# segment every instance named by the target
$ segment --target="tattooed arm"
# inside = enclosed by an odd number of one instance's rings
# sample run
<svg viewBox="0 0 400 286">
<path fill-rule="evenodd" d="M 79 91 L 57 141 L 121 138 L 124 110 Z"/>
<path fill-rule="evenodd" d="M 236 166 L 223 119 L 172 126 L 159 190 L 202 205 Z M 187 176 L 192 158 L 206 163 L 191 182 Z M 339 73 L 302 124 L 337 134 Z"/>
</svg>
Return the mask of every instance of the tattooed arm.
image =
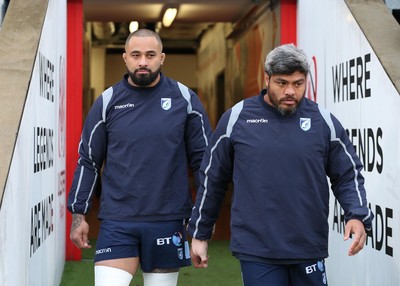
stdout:
<svg viewBox="0 0 400 286">
<path fill-rule="evenodd" d="M 85 220 L 85 216 L 81 214 L 72 214 L 72 223 L 70 233 L 70 238 L 71 240 L 77 247 L 82 248 L 91 248 L 91 245 L 89 245 L 88 235 L 89 231 L 89 226 L 87 222 Z"/>
</svg>

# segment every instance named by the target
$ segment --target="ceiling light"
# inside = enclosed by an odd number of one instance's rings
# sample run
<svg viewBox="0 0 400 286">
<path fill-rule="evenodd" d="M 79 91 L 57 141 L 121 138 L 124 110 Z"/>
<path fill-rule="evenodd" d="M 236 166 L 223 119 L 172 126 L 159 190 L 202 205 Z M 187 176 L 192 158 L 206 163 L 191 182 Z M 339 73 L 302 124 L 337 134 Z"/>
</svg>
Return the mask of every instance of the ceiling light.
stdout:
<svg viewBox="0 0 400 286">
<path fill-rule="evenodd" d="M 130 33 L 134 32 L 134 31 L 138 30 L 139 26 L 139 23 L 136 21 L 131 21 L 129 25 L 129 29 Z"/>
<path fill-rule="evenodd" d="M 165 12 L 162 21 L 162 23 L 164 27 L 170 27 L 175 18 L 177 14 L 177 8 L 168 8 Z"/>
<path fill-rule="evenodd" d="M 162 27 L 162 25 L 161 21 L 158 21 L 155 26 L 155 32 L 158 33 L 159 33 Z"/>
</svg>

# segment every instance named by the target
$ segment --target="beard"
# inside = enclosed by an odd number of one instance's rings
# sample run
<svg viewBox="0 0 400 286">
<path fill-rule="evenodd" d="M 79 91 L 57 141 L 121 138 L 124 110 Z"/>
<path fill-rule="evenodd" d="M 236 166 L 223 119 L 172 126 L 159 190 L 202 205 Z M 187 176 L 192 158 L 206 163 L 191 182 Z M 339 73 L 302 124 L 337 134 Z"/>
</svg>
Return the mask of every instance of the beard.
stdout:
<svg viewBox="0 0 400 286">
<path fill-rule="evenodd" d="M 272 92 L 272 95 L 269 89 L 267 89 L 267 95 L 269 98 L 273 106 L 281 115 L 286 116 L 290 116 L 296 113 L 298 105 L 299 105 L 301 101 L 304 97 L 304 94 L 300 100 L 298 100 L 291 96 L 286 96 L 286 97 L 279 100 L 275 95 L 274 97 Z M 281 102 L 288 99 L 290 99 L 295 101 L 295 105 L 287 107 L 284 107 L 280 105 Z"/>
<path fill-rule="evenodd" d="M 141 87 L 146 87 L 152 84 L 157 78 L 161 71 L 161 65 L 158 69 L 153 72 L 149 69 L 145 68 L 138 69 L 133 72 L 132 72 L 128 70 L 128 72 L 129 76 L 134 84 Z M 141 71 L 145 70 L 149 72 L 150 73 L 146 75 L 142 74 L 138 74 L 136 73 L 140 70 Z"/>
<path fill-rule="evenodd" d="M 296 113 L 299 102 L 296 99 L 296 105 L 290 107 L 286 107 L 286 108 L 274 103 L 274 105 L 278 112 L 282 114 L 284 116 L 290 116 Z"/>
</svg>

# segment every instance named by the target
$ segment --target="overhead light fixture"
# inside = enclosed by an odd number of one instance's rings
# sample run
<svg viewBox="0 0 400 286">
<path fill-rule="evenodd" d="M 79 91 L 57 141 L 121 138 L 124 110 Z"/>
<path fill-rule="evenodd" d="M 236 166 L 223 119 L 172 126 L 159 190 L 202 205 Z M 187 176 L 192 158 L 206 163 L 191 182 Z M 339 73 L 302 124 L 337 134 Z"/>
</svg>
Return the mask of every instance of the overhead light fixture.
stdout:
<svg viewBox="0 0 400 286">
<path fill-rule="evenodd" d="M 170 27 L 175 18 L 177 14 L 178 10 L 177 8 L 167 8 L 163 16 L 162 23 L 164 27 Z"/>
<path fill-rule="evenodd" d="M 162 22 L 160 21 L 158 21 L 155 26 L 155 32 L 158 33 L 159 33 L 162 27 Z"/>
<path fill-rule="evenodd" d="M 129 29 L 130 33 L 134 32 L 134 31 L 138 30 L 139 26 L 139 23 L 136 21 L 131 21 L 129 25 Z"/>
</svg>

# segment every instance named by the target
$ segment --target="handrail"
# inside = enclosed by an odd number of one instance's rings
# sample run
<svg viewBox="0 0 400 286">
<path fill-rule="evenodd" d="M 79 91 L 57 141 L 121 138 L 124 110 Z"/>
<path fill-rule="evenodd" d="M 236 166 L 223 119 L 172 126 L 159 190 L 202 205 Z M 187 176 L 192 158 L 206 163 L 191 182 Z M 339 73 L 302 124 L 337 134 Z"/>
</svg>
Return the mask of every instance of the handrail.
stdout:
<svg viewBox="0 0 400 286">
<path fill-rule="evenodd" d="M 0 31 L 0 104 L 1 108 L 0 117 L 1 134 L 0 139 L 0 209 L 2 204 L 4 192 L 15 146 L 27 94 L 37 52 L 41 33 L 45 18 L 48 2 L 48 0 L 37 0 L 33 1 L 19 0 L 14 0 L 9 3 Z"/>
<path fill-rule="evenodd" d="M 400 26 L 397 22 L 384 2 L 380 0 L 345 0 L 346 3 L 357 22 L 377 56 L 386 72 L 393 83 L 398 93 L 400 94 L 400 63 L 398 60 L 400 57 Z"/>
</svg>

